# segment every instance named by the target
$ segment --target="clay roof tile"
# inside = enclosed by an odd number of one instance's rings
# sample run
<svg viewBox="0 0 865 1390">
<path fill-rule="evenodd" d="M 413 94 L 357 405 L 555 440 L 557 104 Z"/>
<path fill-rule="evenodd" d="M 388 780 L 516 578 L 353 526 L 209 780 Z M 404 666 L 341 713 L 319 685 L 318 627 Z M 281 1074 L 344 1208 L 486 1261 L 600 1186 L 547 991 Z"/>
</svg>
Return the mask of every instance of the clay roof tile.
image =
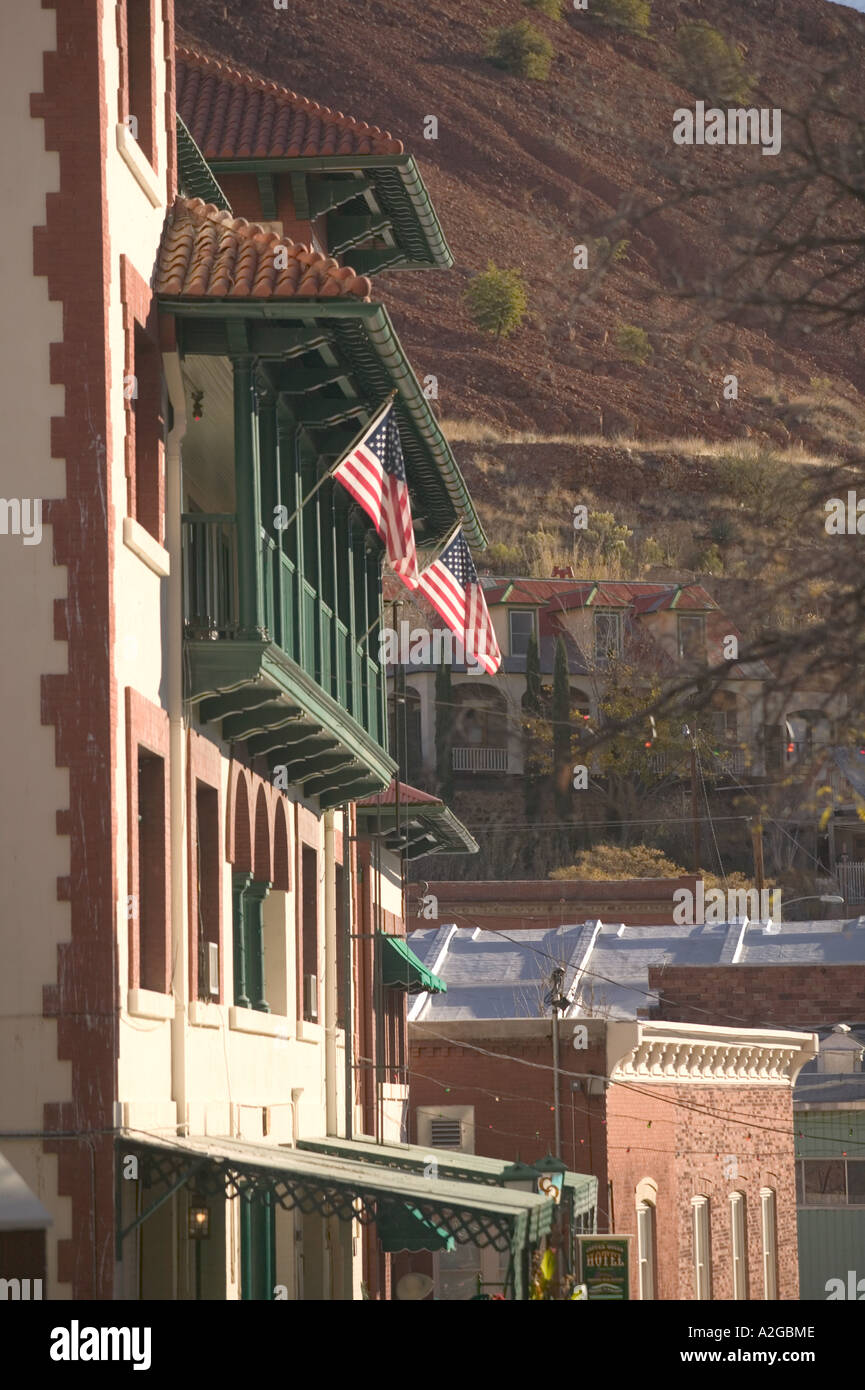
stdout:
<svg viewBox="0 0 865 1390">
<path fill-rule="evenodd" d="M 405 151 L 402 142 L 393 138 L 390 133 L 318 104 L 271 80 L 267 80 L 183 46 L 176 47 L 177 111 L 206 157 L 288 157 L 368 153 L 397 154 Z M 290 121 L 290 133 L 286 147 L 286 129 Z"/>
<path fill-rule="evenodd" d="M 163 296 L 199 298 L 346 297 L 368 299 L 372 289 L 369 279 L 357 276 L 352 267 L 340 266 L 335 259 L 294 242 L 257 223 L 250 223 L 199 199 L 177 198 L 166 221 L 157 267 L 157 292 Z M 285 251 L 285 265 L 276 263 L 276 250 Z"/>
</svg>

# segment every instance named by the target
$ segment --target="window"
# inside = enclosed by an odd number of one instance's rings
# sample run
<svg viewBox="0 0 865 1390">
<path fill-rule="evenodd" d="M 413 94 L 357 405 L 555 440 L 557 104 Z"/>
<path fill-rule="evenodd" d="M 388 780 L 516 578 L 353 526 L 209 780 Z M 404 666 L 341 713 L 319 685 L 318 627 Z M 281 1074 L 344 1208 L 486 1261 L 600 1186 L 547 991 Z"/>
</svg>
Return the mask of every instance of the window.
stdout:
<svg viewBox="0 0 865 1390">
<path fill-rule="evenodd" d="M 761 1207 L 761 1223 L 764 1300 L 777 1300 L 777 1249 L 776 1226 L 776 1202 L 774 1189 L 764 1188 L 760 1191 Z"/>
<path fill-rule="evenodd" d="M 710 1205 L 709 1199 L 703 1195 L 692 1199 L 693 1242 L 693 1257 L 695 1277 L 695 1297 L 699 1300 L 711 1300 L 711 1238 Z"/>
<path fill-rule="evenodd" d="M 738 1192 L 730 1194 L 731 1240 L 733 1292 L 733 1298 L 737 1300 L 746 1300 L 748 1296 L 747 1216 L 745 1194 Z"/>
<path fill-rule="evenodd" d="M 705 661 L 706 647 L 705 618 L 701 615 L 679 615 L 678 620 L 678 651 L 679 657 L 687 661 Z"/>
<path fill-rule="evenodd" d="M 121 116 L 152 166 L 156 166 L 155 91 L 155 60 L 153 36 L 156 28 L 156 19 L 153 9 L 155 0 L 125 0 L 125 43 L 123 47 Z"/>
<path fill-rule="evenodd" d="M 166 816 L 164 762 L 162 758 L 139 747 L 137 768 L 138 841 L 138 950 L 137 977 L 140 988 L 165 993 L 168 987 L 166 948 Z"/>
<path fill-rule="evenodd" d="M 511 656 L 525 658 L 527 654 L 530 640 L 535 630 L 535 615 L 533 610 L 510 610 L 509 615 L 509 629 L 510 651 Z"/>
<path fill-rule="evenodd" d="M 797 1164 L 797 1204 L 806 1207 L 865 1206 L 865 1159 L 843 1159 L 806 1159 Z"/>
<path fill-rule="evenodd" d="M 645 1200 L 637 1202 L 637 1232 L 638 1254 L 639 1297 L 643 1300 L 653 1300 L 655 1296 L 655 1205 L 651 1202 Z"/>
<path fill-rule="evenodd" d="M 302 846 L 301 941 L 302 969 L 303 975 L 302 1016 L 305 1021 L 319 1022 L 318 978 L 319 974 L 318 871 L 318 855 L 314 848 Z"/>
<path fill-rule="evenodd" d="M 131 417 L 128 423 L 134 438 L 134 476 L 131 511 L 134 517 L 158 542 L 162 543 L 164 500 L 164 421 L 162 363 L 158 345 L 140 323 L 134 326 L 132 380 L 127 390 L 131 392 Z"/>
<path fill-rule="evenodd" d="M 234 976 L 234 990 L 235 1004 L 239 1007 L 250 1008 L 263 1012 L 271 1012 L 265 995 L 264 936 L 263 907 L 271 886 L 269 882 L 254 880 L 250 873 L 236 871 L 233 876 Z"/>
<path fill-rule="evenodd" d="M 622 628 L 621 613 L 601 610 L 596 612 L 594 618 L 595 660 L 601 663 L 620 657 L 622 650 Z"/>
<path fill-rule="evenodd" d="M 196 788 L 196 873 L 197 919 L 195 929 L 197 940 L 197 997 L 203 1001 L 214 1001 L 220 998 L 219 969 L 219 905 L 220 855 L 218 813 L 218 791 L 198 781 Z"/>
</svg>

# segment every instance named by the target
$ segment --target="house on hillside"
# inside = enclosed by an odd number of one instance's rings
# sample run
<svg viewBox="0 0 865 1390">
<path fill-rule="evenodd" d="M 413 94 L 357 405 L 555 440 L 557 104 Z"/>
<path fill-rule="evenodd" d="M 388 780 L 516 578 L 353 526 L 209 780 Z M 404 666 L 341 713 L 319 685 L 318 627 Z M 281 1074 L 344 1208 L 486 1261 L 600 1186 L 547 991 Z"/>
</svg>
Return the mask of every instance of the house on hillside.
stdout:
<svg viewBox="0 0 865 1390">
<path fill-rule="evenodd" d="M 485 542 L 466 487 L 368 273 L 449 264 L 448 250 L 414 162 L 388 133 L 223 62 L 173 47 L 173 4 L 154 5 L 78 3 L 22 9 L 2 61 L 11 137 L 27 177 L 8 199 L 6 414 L 19 422 L 4 487 L 44 499 L 44 543 L 0 545 L 0 604 L 6 672 L 0 865 L 3 884 L 0 1080 L 0 1280 L 42 1279 L 46 1299 L 338 1299 L 390 1297 L 392 1253 L 426 1240 L 451 1249 L 478 1238 L 508 1253 L 512 1296 L 525 1297 L 529 1258 L 553 1226 L 553 1200 L 537 1193 L 502 1192 L 468 1173 L 443 1182 L 394 1167 L 382 1146 L 403 1135 L 407 1099 L 406 998 L 445 987 L 405 944 L 402 867 L 416 848 L 471 852 L 475 843 L 444 805 L 422 794 L 389 826 L 387 798 L 412 803 L 388 747 L 385 674 L 377 656 L 383 548 L 370 522 L 326 471 L 392 393 L 420 544 L 438 544 L 458 522 L 473 545 Z M 367 1136 L 363 1159 L 300 1149 L 301 1139 Z"/>
<path fill-rule="evenodd" d="M 681 1022 L 644 1017 L 649 1000 L 648 961 L 664 957 L 658 930 L 587 925 L 522 931 L 517 939 L 475 928 L 425 928 L 411 934 L 412 950 L 448 985 L 446 994 L 420 994 L 409 1014 L 411 1140 L 452 1162 L 462 1153 L 526 1163 L 550 1154 L 598 1181 L 598 1231 L 630 1236 L 630 1297 L 651 1300 L 790 1300 L 798 1297 L 793 1089 L 799 1070 L 817 1054 L 817 1037 L 804 1028 L 747 1024 L 703 1010 Z M 492 1262 L 476 1254 L 413 1256 L 412 1270 L 425 1273 L 443 1293 L 465 1298 L 472 1278 L 495 1282 Z M 715 959 L 719 947 L 693 942 L 687 960 Z M 550 1012 L 553 997 L 560 1001 L 555 1020 Z"/>
<path fill-rule="evenodd" d="M 623 582 L 483 576 L 481 580 L 503 658 L 495 677 L 462 664 L 453 664 L 452 766 L 459 786 L 487 784 L 485 779 L 522 775 L 525 766 L 523 725 L 527 653 L 532 636 L 538 644 L 541 681 L 551 687 L 557 641 L 563 639 L 568 661 L 572 712 L 594 722 L 610 685 L 612 665 L 621 660 L 646 680 L 670 681 L 694 671 L 720 666 L 731 655 L 730 639 L 741 640 L 735 625 L 701 585 L 643 581 Z M 731 666 L 729 678 L 720 682 L 708 710 L 696 720 L 710 737 L 712 755 L 709 775 L 768 774 L 795 766 L 815 744 L 823 746 L 830 738 L 830 722 L 819 693 L 798 691 L 782 702 L 769 691 L 772 674 L 763 661 Z M 440 657 L 431 641 L 426 658 L 420 642 L 412 650 L 412 635 L 426 629 L 441 634 L 441 619 L 420 599 L 405 600 L 391 588 L 388 596 L 399 600 L 389 622 L 399 641 L 394 645 L 406 670 L 407 773 L 413 778 L 430 771 L 436 763 L 435 673 Z M 676 762 L 673 753 L 654 754 L 657 771 L 687 774 L 687 749 Z"/>
</svg>

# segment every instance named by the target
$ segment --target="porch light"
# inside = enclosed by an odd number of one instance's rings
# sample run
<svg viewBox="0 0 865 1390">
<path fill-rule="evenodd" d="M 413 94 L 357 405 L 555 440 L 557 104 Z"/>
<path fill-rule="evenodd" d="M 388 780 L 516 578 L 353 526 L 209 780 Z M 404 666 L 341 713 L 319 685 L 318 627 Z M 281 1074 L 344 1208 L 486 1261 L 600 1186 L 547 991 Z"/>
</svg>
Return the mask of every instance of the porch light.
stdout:
<svg viewBox="0 0 865 1390">
<path fill-rule="evenodd" d="M 199 1241 L 209 1238 L 209 1209 L 199 1196 L 191 1197 L 188 1212 L 188 1235 L 190 1239 Z"/>
</svg>

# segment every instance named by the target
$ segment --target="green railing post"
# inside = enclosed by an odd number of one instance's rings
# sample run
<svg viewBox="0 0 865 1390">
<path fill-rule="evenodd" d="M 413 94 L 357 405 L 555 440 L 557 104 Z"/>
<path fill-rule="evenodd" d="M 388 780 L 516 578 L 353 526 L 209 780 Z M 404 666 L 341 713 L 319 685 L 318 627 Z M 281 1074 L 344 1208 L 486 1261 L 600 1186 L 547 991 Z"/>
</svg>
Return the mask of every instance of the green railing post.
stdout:
<svg viewBox="0 0 865 1390">
<path fill-rule="evenodd" d="M 233 358 L 234 392 L 234 435 L 240 629 L 243 635 L 260 640 L 263 636 L 263 598 L 260 532 L 261 520 L 261 505 L 257 442 L 257 416 L 254 392 L 252 358 Z"/>
</svg>

